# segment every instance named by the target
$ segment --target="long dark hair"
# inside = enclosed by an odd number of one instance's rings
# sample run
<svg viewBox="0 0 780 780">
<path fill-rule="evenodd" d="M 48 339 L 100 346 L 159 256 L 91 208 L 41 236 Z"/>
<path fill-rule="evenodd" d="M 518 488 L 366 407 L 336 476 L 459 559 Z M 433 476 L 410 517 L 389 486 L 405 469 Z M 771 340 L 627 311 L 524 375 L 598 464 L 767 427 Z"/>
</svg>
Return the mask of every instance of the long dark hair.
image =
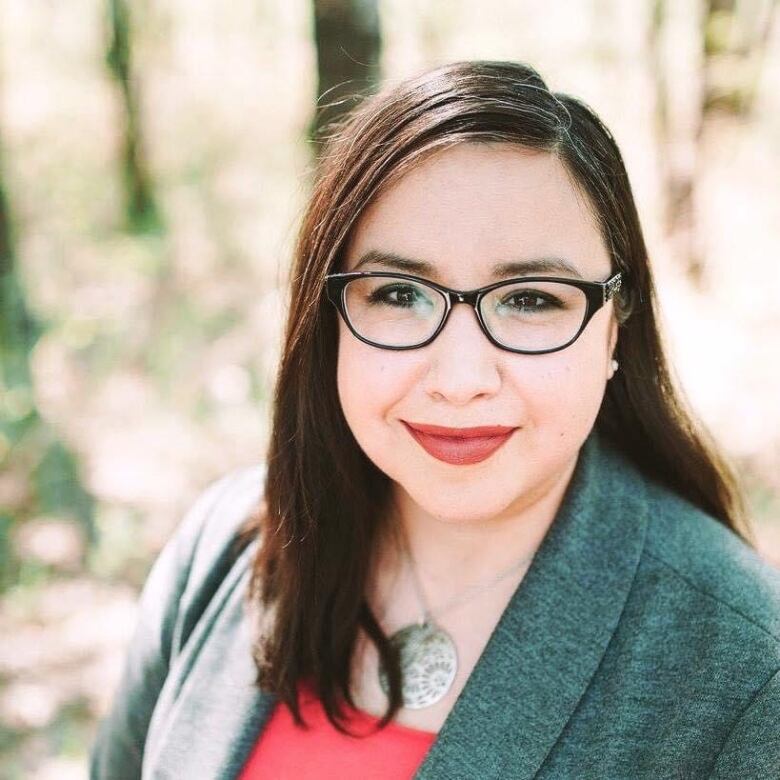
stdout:
<svg viewBox="0 0 780 780">
<path fill-rule="evenodd" d="M 364 209 L 386 186 L 436 150 L 459 143 L 506 143 L 556 154 L 586 198 L 611 255 L 613 270 L 622 270 L 626 279 L 614 306 L 620 330 L 616 355 L 621 367 L 608 384 L 595 426 L 641 469 L 752 542 L 735 478 L 713 441 L 686 406 L 669 371 L 657 323 L 655 290 L 643 236 L 626 170 L 612 134 L 585 103 L 567 94 L 551 92 L 534 68 L 515 62 L 467 61 L 445 65 L 388 88 L 365 100 L 334 129 L 324 149 L 294 252 L 287 323 L 273 402 L 273 418 L 262 506 L 244 528 L 242 538 L 260 537 L 247 596 L 263 617 L 254 646 L 258 686 L 279 696 L 302 725 L 296 685 L 305 679 L 312 684 L 334 726 L 347 734 L 343 702 L 355 707 L 350 690 L 350 671 L 359 628 L 375 643 L 390 682 L 389 706 L 379 725 L 387 725 L 402 704 L 398 658 L 364 599 L 381 520 L 390 497 L 389 479 L 361 451 L 341 412 L 336 383 L 338 316 L 324 294 L 324 276 L 339 267 L 349 234 Z"/>
</svg>

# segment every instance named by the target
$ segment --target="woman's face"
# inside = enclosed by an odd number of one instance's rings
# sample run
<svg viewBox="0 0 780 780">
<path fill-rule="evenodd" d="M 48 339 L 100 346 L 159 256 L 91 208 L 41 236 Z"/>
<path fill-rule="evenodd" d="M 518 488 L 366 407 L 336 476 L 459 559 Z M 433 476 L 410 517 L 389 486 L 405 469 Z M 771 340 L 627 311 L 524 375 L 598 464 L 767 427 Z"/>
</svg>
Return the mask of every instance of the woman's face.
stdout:
<svg viewBox="0 0 780 780">
<path fill-rule="evenodd" d="M 579 450 L 594 424 L 611 370 L 617 327 L 611 302 L 598 311 L 575 343 L 557 352 L 535 355 L 515 354 L 492 345 L 481 331 L 472 307 L 455 304 L 445 327 L 431 344 L 414 350 L 390 351 L 357 340 L 339 317 L 338 392 L 347 422 L 364 453 L 395 482 L 396 499 L 444 522 L 464 522 L 495 519 L 517 512 L 544 496 L 573 468 Z M 610 258 L 583 197 L 572 185 L 561 162 L 552 155 L 511 146 L 464 143 L 434 154 L 384 192 L 362 215 L 351 236 L 342 270 L 351 271 L 368 252 L 390 254 L 428 263 L 435 269 L 431 274 L 415 273 L 461 291 L 493 283 L 494 264 L 553 257 L 565 260 L 587 281 L 605 281 L 611 274 Z M 443 462 L 421 447 L 404 422 L 461 428 L 499 425 L 517 428 L 505 443 L 484 460 L 466 465 Z M 361 266 L 361 270 L 400 271 L 377 260 Z M 573 277 L 571 273 L 557 271 L 546 275 Z"/>
</svg>

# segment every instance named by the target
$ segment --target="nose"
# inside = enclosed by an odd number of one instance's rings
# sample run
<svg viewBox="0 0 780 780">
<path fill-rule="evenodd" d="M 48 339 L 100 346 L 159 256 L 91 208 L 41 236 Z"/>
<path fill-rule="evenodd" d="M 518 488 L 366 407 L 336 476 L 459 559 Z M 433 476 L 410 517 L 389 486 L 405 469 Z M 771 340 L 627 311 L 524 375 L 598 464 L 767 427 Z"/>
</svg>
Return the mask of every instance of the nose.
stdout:
<svg viewBox="0 0 780 780">
<path fill-rule="evenodd" d="M 429 394 L 446 399 L 454 405 L 461 406 L 480 396 L 488 397 L 498 392 L 501 382 L 499 364 L 501 350 L 490 343 L 480 326 L 472 306 L 455 304 L 443 329 L 428 347 L 430 362 L 425 384 Z"/>
</svg>

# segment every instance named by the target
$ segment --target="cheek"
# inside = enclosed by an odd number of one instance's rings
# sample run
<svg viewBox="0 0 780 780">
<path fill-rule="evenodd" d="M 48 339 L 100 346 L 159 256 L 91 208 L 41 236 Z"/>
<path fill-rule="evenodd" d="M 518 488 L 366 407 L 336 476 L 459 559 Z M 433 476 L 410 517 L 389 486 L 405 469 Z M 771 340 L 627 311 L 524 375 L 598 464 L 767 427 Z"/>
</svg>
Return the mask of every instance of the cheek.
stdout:
<svg viewBox="0 0 780 780">
<path fill-rule="evenodd" d="M 337 370 L 337 384 L 339 397 L 345 417 L 359 443 L 374 430 L 379 429 L 389 411 L 409 390 L 414 381 L 415 372 L 412 360 L 402 353 L 377 349 L 361 342 L 348 332 L 340 334 Z"/>
<path fill-rule="evenodd" d="M 535 428 L 546 436 L 563 439 L 583 440 L 594 423 L 602 401 L 605 388 L 605 350 L 582 338 L 565 350 L 545 356 L 531 357 L 514 371 L 514 382 L 525 403 L 530 420 Z"/>
</svg>

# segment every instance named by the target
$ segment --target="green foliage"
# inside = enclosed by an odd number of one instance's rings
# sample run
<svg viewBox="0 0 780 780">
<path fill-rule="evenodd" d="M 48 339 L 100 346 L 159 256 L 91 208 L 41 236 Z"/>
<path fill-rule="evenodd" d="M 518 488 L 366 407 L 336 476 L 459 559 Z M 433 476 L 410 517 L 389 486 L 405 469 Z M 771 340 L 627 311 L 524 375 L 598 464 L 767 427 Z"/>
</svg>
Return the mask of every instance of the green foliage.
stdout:
<svg viewBox="0 0 780 780">
<path fill-rule="evenodd" d="M 36 408 L 29 362 L 31 353 L 42 333 L 42 329 L 29 312 L 15 266 L 14 241 L 7 196 L 0 180 L 0 257 L 2 261 L 0 277 L 0 466 L 7 481 L 24 487 L 17 494 L 12 505 L 0 506 L 0 592 L 4 591 L 29 572 L 18 558 L 12 545 L 11 532 L 14 526 L 37 514 L 66 514 L 81 524 L 87 538 L 94 538 L 93 501 L 80 484 L 75 458 L 53 433 Z"/>
<path fill-rule="evenodd" d="M 30 383 L 27 357 L 42 332 L 30 315 L 25 304 L 22 290 L 14 270 L 10 269 L 0 277 L 0 367 L 2 380 L 6 388 Z"/>
<path fill-rule="evenodd" d="M 94 501 L 82 486 L 78 472 L 78 468 L 74 455 L 58 440 L 54 440 L 48 447 L 33 473 L 33 480 L 39 511 L 43 514 L 65 514 L 70 516 L 81 525 L 90 543 L 95 542 L 94 525 Z"/>
<path fill-rule="evenodd" d="M 143 514 L 136 509 L 124 506 L 110 506 L 103 504 L 97 507 L 96 514 L 97 542 L 87 550 L 86 568 L 94 577 L 104 580 L 116 580 L 129 583 L 140 590 L 148 573 L 150 562 L 143 541 L 142 529 L 144 520 Z"/>
<path fill-rule="evenodd" d="M 12 549 L 10 531 L 13 524 L 13 519 L 9 513 L 0 512 L 0 592 L 3 592 L 13 584 L 17 575 L 18 568 L 15 564 L 15 560 Z"/>
<path fill-rule="evenodd" d="M 734 16 L 733 9 L 718 9 L 710 12 L 707 16 L 704 28 L 704 52 L 707 56 L 711 56 L 724 53 L 729 51 L 734 23 Z"/>
</svg>

